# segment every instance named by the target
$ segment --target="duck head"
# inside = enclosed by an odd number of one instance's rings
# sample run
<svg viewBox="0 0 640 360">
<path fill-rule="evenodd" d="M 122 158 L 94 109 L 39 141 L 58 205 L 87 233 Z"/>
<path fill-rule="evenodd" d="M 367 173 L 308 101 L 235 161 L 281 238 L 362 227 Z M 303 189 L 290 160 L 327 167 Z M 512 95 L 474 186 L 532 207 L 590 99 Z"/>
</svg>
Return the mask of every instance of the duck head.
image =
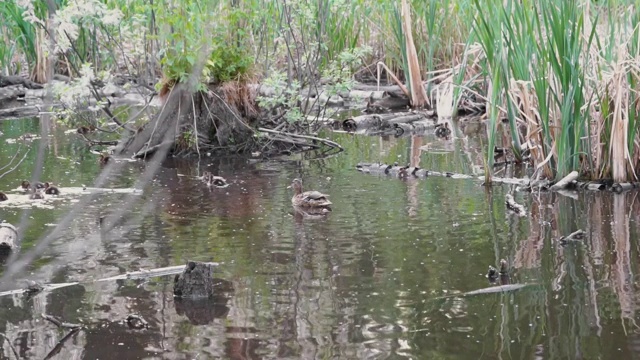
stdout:
<svg viewBox="0 0 640 360">
<path fill-rule="evenodd" d="M 303 186 L 302 185 L 302 180 L 298 178 L 294 178 L 290 186 L 286 187 L 289 188 L 293 188 L 296 195 L 302 193 Z"/>
</svg>

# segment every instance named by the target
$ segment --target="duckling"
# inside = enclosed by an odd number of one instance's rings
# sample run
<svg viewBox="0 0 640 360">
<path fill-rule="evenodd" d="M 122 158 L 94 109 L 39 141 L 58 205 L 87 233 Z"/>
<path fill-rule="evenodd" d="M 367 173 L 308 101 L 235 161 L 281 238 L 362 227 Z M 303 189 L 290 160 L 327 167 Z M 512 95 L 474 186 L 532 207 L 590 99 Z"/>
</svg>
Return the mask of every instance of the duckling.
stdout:
<svg viewBox="0 0 640 360">
<path fill-rule="evenodd" d="M 104 153 L 100 155 L 99 161 L 101 165 L 105 165 L 109 163 L 112 159 L 108 154 Z"/>
<path fill-rule="evenodd" d="M 7 195 L 3 192 L 0 192 L 0 201 L 7 201 L 8 199 Z"/>
<path fill-rule="evenodd" d="M 451 130 L 449 128 L 448 122 L 447 124 L 446 122 L 441 124 L 436 125 L 435 135 L 438 137 L 442 138 L 446 138 L 447 137 L 451 134 Z"/>
<path fill-rule="evenodd" d="M 330 211 L 330 206 L 333 203 L 328 199 L 328 195 L 326 195 L 317 191 L 311 191 L 303 192 L 302 180 L 296 177 L 288 188 L 294 188 L 294 195 L 291 201 L 293 206 L 304 208 L 325 208 Z"/>
<path fill-rule="evenodd" d="M 40 199 L 44 199 L 44 195 L 43 195 L 41 190 L 38 190 L 32 189 L 32 191 L 29 197 L 29 198 L 33 200 Z"/>
<path fill-rule="evenodd" d="M 50 185 L 47 181 L 45 184 L 44 190 L 45 194 L 54 195 L 59 195 L 60 193 L 58 187 Z"/>
<path fill-rule="evenodd" d="M 209 186 L 224 187 L 228 186 L 227 180 L 222 177 L 213 175 L 211 172 L 207 171 L 206 170 L 203 174 L 202 178 L 205 183 Z"/>
<path fill-rule="evenodd" d="M 91 125 L 92 126 L 81 126 L 77 128 L 77 133 L 85 135 L 89 133 L 93 132 L 96 130 L 95 126 Z"/>
<path fill-rule="evenodd" d="M 31 189 L 42 189 L 46 186 L 44 184 L 40 182 L 36 182 L 32 184 L 28 181 L 24 180 L 21 184 L 22 189 L 25 191 L 27 191 Z"/>
</svg>

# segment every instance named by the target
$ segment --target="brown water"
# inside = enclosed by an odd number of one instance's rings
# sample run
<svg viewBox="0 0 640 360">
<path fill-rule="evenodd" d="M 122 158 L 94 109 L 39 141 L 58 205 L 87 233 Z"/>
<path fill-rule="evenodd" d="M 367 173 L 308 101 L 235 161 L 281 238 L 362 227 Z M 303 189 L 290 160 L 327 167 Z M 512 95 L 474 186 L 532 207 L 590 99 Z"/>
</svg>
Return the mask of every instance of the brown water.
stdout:
<svg viewBox="0 0 640 360">
<path fill-rule="evenodd" d="M 470 174 L 478 163 L 477 142 L 471 139 L 439 140 L 431 137 L 392 139 L 333 134 L 332 138 L 344 145 L 347 151 L 329 159 L 305 160 L 302 156 L 265 162 L 239 159 L 168 160 L 141 195 L 104 194 L 93 197 L 24 273 L 4 287 L 21 288 L 27 278 L 45 283 L 82 282 L 78 284 L 28 297 L 23 294 L 0 297 L 0 329 L 23 357 L 43 359 L 69 330 L 61 330 L 40 317 L 43 312 L 87 327 L 64 344 L 58 359 L 316 359 L 401 359 L 581 359 L 640 358 L 640 330 L 638 323 L 638 194 L 576 193 L 574 198 L 551 194 L 516 194 L 516 200 L 526 205 L 531 216 L 520 218 L 506 213 L 503 202 L 509 187 L 482 188 L 479 181 L 435 178 L 405 180 L 359 173 L 354 168 L 359 161 L 418 163 L 425 168 Z M 233 283 L 234 291 L 203 305 L 177 302 L 172 295 L 172 276 L 91 283 L 98 279 L 133 271 L 184 264 L 187 260 L 220 261 L 218 276 Z M 96 159 L 74 135 L 58 132 L 47 147 L 43 178 L 68 188 L 92 184 L 100 171 Z M 27 219 L 21 253 L 26 253 L 86 195 L 75 195 L 56 200 L 54 209 L 0 206 L 0 218 L 15 224 Z M 291 191 L 286 189 L 293 177 L 303 177 L 307 188 L 330 193 L 335 209 L 326 219 L 313 219 L 297 216 L 290 205 Z M 533 284 L 517 291 L 464 297 L 459 294 L 490 286 L 485 276 L 488 265 L 496 265 L 502 257 L 510 262 L 512 283 Z M 39 132 L 37 121 L 0 121 L 0 168 L 19 146 L 5 141 L 26 132 Z M 148 163 L 122 163 L 122 173 L 108 177 L 107 187 L 133 187 Z M 30 178 L 37 145 L 15 171 L 0 179 L 0 191 L 15 188 L 22 179 Z M 206 169 L 228 178 L 229 188 L 209 190 L 194 177 Z M 124 212 L 126 218 L 112 231 L 101 235 L 96 218 L 111 212 Z M 553 240 L 582 227 L 587 233 L 586 242 L 562 247 Z M 129 313 L 141 314 L 149 323 L 149 330 L 132 330 L 121 322 Z M 4 358 L 15 358 L 5 341 L 1 350 Z"/>
</svg>

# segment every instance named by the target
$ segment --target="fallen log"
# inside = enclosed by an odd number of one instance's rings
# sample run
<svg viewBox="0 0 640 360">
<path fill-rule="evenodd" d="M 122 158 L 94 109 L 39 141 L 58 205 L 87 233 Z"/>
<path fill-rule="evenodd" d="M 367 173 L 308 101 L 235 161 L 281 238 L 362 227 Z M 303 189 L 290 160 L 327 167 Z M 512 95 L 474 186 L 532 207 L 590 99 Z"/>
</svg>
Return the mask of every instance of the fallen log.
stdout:
<svg viewBox="0 0 640 360">
<path fill-rule="evenodd" d="M 342 121 L 342 126 L 343 130 L 352 132 L 364 130 L 371 128 L 379 128 L 390 119 L 398 117 L 406 116 L 412 114 L 409 112 L 403 112 L 399 113 L 377 114 L 368 114 L 357 116 L 352 118 L 348 118 Z"/>
<path fill-rule="evenodd" d="M 34 82 L 26 78 L 19 76 L 6 76 L 0 75 L 0 88 L 15 85 L 21 85 L 28 89 L 42 89 L 43 85 Z"/>
<path fill-rule="evenodd" d="M 427 120 L 423 120 L 407 123 L 394 123 L 395 136 L 398 137 L 405 135 L 421 133 L 425 133 L 428 131 L 435 130 L 437 126 L 435 119 L 431 119 Z"/>
<path fill-rule="evenodd" d="M 639 182 L 636 182 L 632 183 L 614 183 L 611 187 L 611 191 L 615 192 L 616 193 L 620 193 L 634 189 L 639 188 L 640 188 L 640 184 Z"/>
<path fill-rule="evenodd" d="M 579 174 L 577 171 L 573 171 L 570 173 L 562 179 L 557 182 L 552 186 L 551 186 L 550 190 L 555 191 L 569 187 L 579 176 Z"/>
<path fill-rule="evenodd" d="M 14 226 L 8 223 L 4 222 L 0 224 L 0 250 L 8 251 L 15 249 L 18 235 L 17 230 Z"/>
</svg>

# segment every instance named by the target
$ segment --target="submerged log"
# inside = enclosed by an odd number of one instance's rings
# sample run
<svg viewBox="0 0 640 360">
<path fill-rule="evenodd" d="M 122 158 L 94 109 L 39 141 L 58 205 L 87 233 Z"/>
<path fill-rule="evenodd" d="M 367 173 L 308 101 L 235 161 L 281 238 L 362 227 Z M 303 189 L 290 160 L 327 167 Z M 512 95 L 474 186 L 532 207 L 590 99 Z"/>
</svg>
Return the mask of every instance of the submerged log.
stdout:
<svg viewBox="0 0 640 360">
<path fill-rule="evenodd" d="M 579 177 L 579 173 L 577 171 L 573 171 L 570 173 L 562 179 L 557 182 L 552 186 L 551 186 L 550 190 L 554 191 L 567 188 L 568 187 Z"/>
<path fill-rule="evenodd" d="M 5 250 L 3 251 L 11 250 L 15 249 L 18 234 L 15 226 L 5 222 L 0 223 L 0 250 Z"/>
<path fill-rule="evenodd" d="M 176 274 L 174 281 L 174 295 L 178 297 L 195 299 L 200 298 L 208 298 L 214 296 L 214 290 L 217 284 L 213 277 L 215 264 L 211 263 L 197 262 L 189 261 L 181 274 Z"/>
</svg>

